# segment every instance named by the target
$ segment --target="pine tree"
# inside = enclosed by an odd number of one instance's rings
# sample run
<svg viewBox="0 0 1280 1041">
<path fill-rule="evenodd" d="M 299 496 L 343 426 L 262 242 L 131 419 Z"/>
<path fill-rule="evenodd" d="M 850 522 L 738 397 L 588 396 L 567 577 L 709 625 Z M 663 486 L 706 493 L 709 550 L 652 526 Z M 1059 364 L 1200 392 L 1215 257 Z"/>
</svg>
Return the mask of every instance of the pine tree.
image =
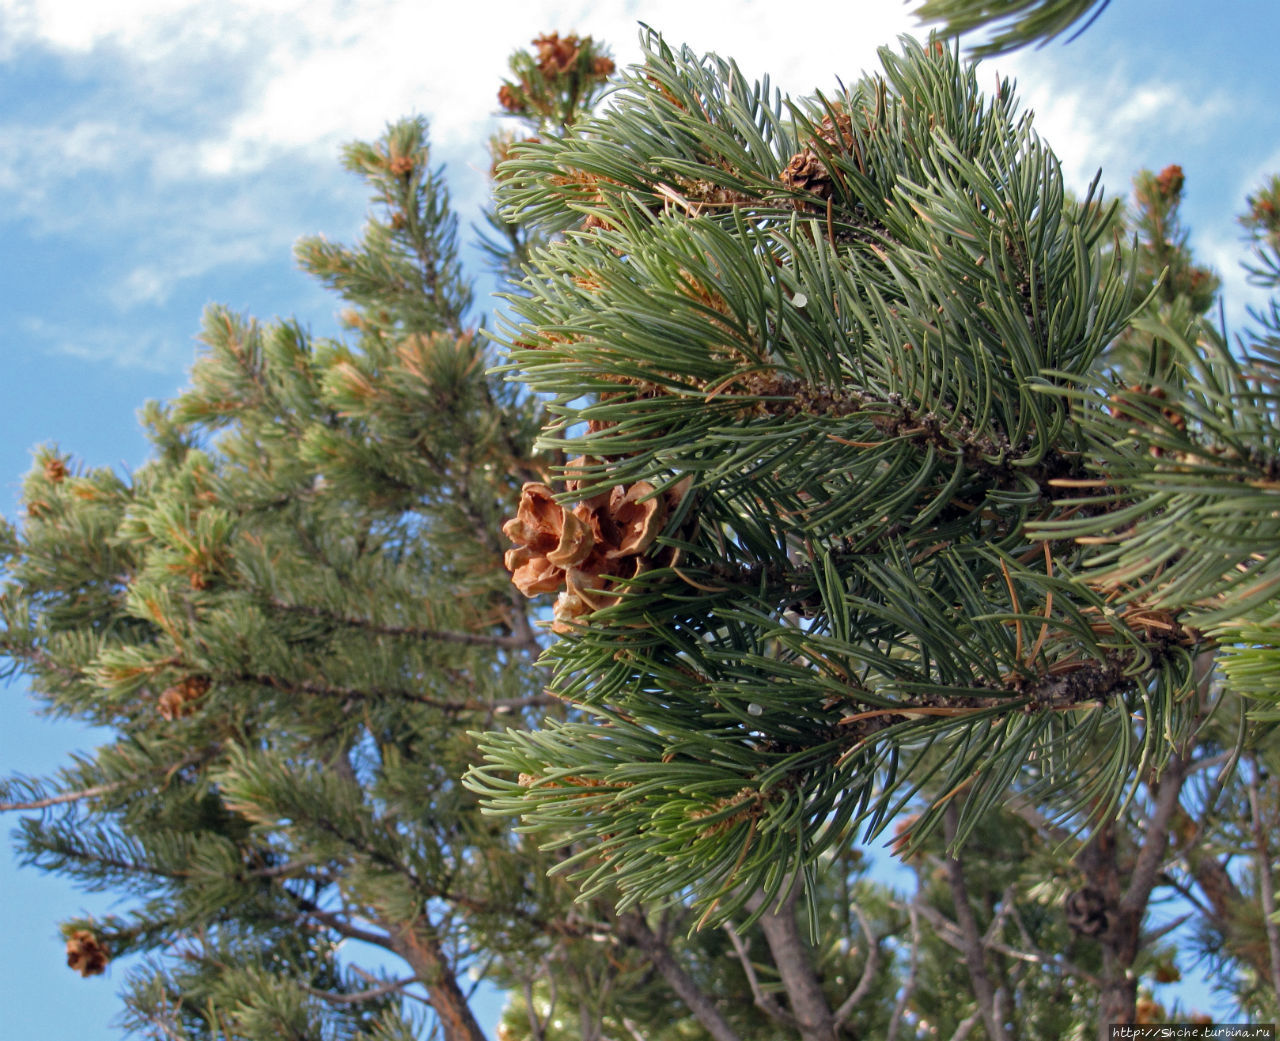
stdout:
<svg viewBox="0 0 1280 1041">
<path fill-rule="evenodd" d="M 1274 310 L 1239 361 L 1204 316 L 1214 279 L 1190 261 L 1176 218 L 1181 170 L 1138 177 L 1135 251 L 1113 241 L 1116 214 L 1096 186 L 1076 200 L 1005 82 L 986 98 L 956 51 L 936 42 L 881 53 L 884 70 L 832 95 L 791 103 L 746 80 L 732 63 L 675 51 L 651 36 L 644 65 L 574 137 L 516 147 L 504 170 L 505 211 L 535 220 L 551 242 L 533 253 L 505 337 L 510 375 L 550 401 L 540 444 L 567 458 L 556 482 L 529 483 L 507 532 L 514 582 L 528 593 L 558 591 L 551 689 L 585 716 L 485 738 L 486 763 L 468 776 L 493 809 L 583 845 L 575 876 L 588 896 L 618 886 L 627 904 L 693 897 L 705 924 L 791 905 L 797 887 L 816 893 L 829 853 L 920 808 L 902 852 L 911 856 L 941 836 L 952 864 L 995 817 L 1013 812 L 1064 855 L 1045 880 L 1098 962 L 1069 974 L 1096 994 L 1096 1025 L 1149 1020 L 1158 1010 L 1137 984 L 1142 971 L 1172 976 L 1147 915 L 1158 890 L 1181 859 L 1200 888 L 1221 883 L 1223 845 L 1211 842 L 1230 765 L 1241 752 L 1275 757 L 1265 710 L 1274 689 Z M 952 914 L 985 1036 L 1008 1037 L 990 950 L 956 875 Z M 1241 941 L 1238 913 L 1206 906 L 1206 922 Z M 833 1038 L 839 1030 L 820 1015 L 801 1036 Z M 1277 270 L 1260 230 L 1259 279 Z M 1248 964 L 1276 972 L 1276 948 Z M 1255 778 L 1259 835 L 1269 818 Z M 1273 863 L 1254 854 L 1266 892 Z"/>
<path fill-rule="evenodd" d="M 214 307 L 204 318 L 204 349 L 188 391 L 145 415 L 156 458 L 129 479 L 105 470 L 84 472 L 49 449 L 27 482 L 22 537 L 10 533 L 5 645 L 53 710 L 110 728 L 116 738 L 49 784 L 26 785 L 24 802 L 61 801 L 59 816 L 24 822 L 23 854 L 36 865 L 140 898 L 130 914 L 67 924 L 70 938 L 89 936 L 106 957 L 169 949 L 130 976 L 125 1024 L 163 1036 L 401 1037 L 412 1033 L 399 996 L 412 981 L 451 1039 L 484 1037 L 465 1001 L 462 972 L 530 929 L 535 908 L 522 886 L 530 862 L 456 785 L 471 755 L 460 729 L 527 712 L 547 702 L 528 663 L 541 651 L 536 635 L 494 569 L 502 553 L 493 532 L 519 483 L 536 473 L 527 448 L 536 423 L 533 407 L 489 380 L 456 265 L 446 194 L 431 165 L 422 123 L 395 124 L 377 145 L 352 147 L 347 158 L 375 187 L 380 210 L 357 249 L 305 241 L 298 252 L 307 268 L 344 289 L 359 346 L 316 342 L 296 323 L 259 324 Z M 344 939 L 379 949 L 373 961 L 338 959 Z M 384 958 L 409 970 L 392 979 L 378 965 Z"/>
<path fill-rule="evenodd" d="M 449 1041 L 484 1037 L 466 1000 L 465 974 L 567 926 L 544 875 L 553 862 L 482 815 L 457 780 L 475 756 L 465 730 L 542 713 L 550 703 L 531 664 L 542 648 L 526 602 L 505 581 L 499 527 L 524 482 L 544 472 L 529 448 L 539 424 L 537 403 L 491 377 L 456 248 L 456 225 L 420 119 L 393 124 L 379 142 L 349 147 L 346 164 L 371 184 L 375 207 L 362 242 L 352 248 L 312 239 L 298 245 L 300 263 L 347 299 L 351 343 L 316 340 L 294 321 L 261 324 L 215 307 L 204 317 L 204 350 L 185 393 L 145 412 L 155 458 L 134 475 L 82 470 L 56 449 L 43 450 L 25 486 L 22 530 L 6 529 L 5 651 L 53 712 L 108 728 L 116 738 L 47 781 L 12 779 L 4 795 L 8 807 L 45 811 L 23 822 L 22 854 L 37 866 L 137 898 L 129 913 L 66 923 L 69 963 L 86 975 L 131 952 L 155 952 L 127 981 L 125 1026 L 161 1037 L 416 1037 L 423 1001 Z M 354 941 L 370 956 L 338 956 Z"/>
<path fill-rule="evenodd" d="M 493 142 L 500 206 L 490 217 L 486 248 L 510 292 L 495 333 L 478 317 L 441 171 L 432 168 L 424 121 L 407 119 L 345 157 L 374 193 L 367 233 L 354 247 L 304 239 L 299 261 L 348 303 L 342 340 L 210 309 L 189 391 L 145 411 L 154 459 L 134 475 L 84 469 L 57 448 L 43 448 L 26 483 L 22 524 L 4 529 L 3 650 L 52 712 L 107 726 L 116 739 L 46 780 L 11 778 L 0 793 L 5 809 L 40 811 L 21 825 L 26 859 L 131 900 L 122 914 L 65 923 L 70 967 L 89 975 L 132 953 L 124 1026 L 161 1038 L 481 1038 L 463 980 L 483 975 L 511 995 L 500 1032 L 508 1041 L 1083 1037 L 1166 1015 L 1151 989 L 1176 977 L 1184 943 L 1154 912 L 1170 893 L 1192 911 L 1198 949 L 1250 1015 L 1275 1016 L 1280 944 L 1274 918 L 1274 669 L 1275 307 L 1234 355 L 1208 319 L 1217 280 L 1191 256 L 1178 216 L 1182 171 L 1140 172 L 1130 214 L 1094 189 L 1075 199 L 1006 82 L 987 98 L 957 51 L 935 40 L 882 52 L 884 71 L 829 95 L 792 103 L 718 58 L 677 51 L 646 31 L 644 60 L 599 107 L 614 64 L 593 41 L 548 33 L 515 58 L 497 101 L 518 126 Z M 1276 287 L 1280 185 L 1248 199 L 1255 280 Z M 1063 31 L 1099 4 L 1040 0 L 1001 47 Z M 856 842 L 889 834 L 911 886 L 890 888 Z"/>
<path fill-rule="evenodd" d="M 551 480 L 554 457 L 531 447 L 544 419 L 540 401 L 492 374 L 441 172 L 432 166 L 424 121 L 412 118 L 346 150 L 346 164 L 370 185 L 374 205 L 362 240 L 351 247 L 311 238 L 298 244 L 298 261 L 345 300 L 343 340 L 315 338 L 297 321 L 260 322 L 214 307 L 205 316 L 202 351 L 185 393 L 143 412 L 154 458 L 134 474 L 85 469 L 57 447 L 42 448 L 25 486 L 22 523 L 4 528 L 3 651 L 50 712 L 106 727 L 114 739 L 48 779 L 9 778 L 0 794 L 5 810 L 39 812 L 21 823 L 20 850 L 26 861 L 126 899 L 120 914 L 66 921 L 68 966 L 85 976 L 126 964 L 124 1028 L 155 1039 L 480 1038 L 466 976 L 483 975 L 512 994 L 506 1037 L 703 1036 L 728 1041 L 773 1037 L 779 1021 L 794 1025 L 787 986 L 849 1018 L 856 997 L 892 988 L 891 964 L 867 913 L 850 909 L 846 895 L 865 866 L 850 856 L 825 897 L 831 921 L 818 948 L 806 943 L 794 914 L 773 913 L 733 931 L 696 932 L 689 907 L 615 909 L 616 891 L 586 904 L 553 868 L 584 852 L 567 837 L 546 850 L 484 813 L 459 779 L 479 758 L 470 732 L 576 713 L 547 693 L 536 659 L 549 641 L 537 625 L 550 611 L 510 585 L 501 530 L 527 482 Z M 563 136 L 598 99 L 613 62 L 593 41 L 548 33 L 517 58 L 498 99 L 527 135 Z M 514 266 L 541 239 L 520 216 L 491 221 L 490 250 L 499 268 Z M 883 1003 L 855 1010 L 861 1020 L 883 1019 Z"/>
</svg>

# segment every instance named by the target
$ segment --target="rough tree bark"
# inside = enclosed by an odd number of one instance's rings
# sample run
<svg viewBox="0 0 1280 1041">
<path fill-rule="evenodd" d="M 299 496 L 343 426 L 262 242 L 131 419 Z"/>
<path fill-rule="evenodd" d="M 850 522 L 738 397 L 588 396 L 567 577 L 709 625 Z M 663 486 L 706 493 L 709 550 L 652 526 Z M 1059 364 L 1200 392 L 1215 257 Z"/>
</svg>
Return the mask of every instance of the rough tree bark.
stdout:
<svg viewBox="0 0 1280 1041">
<path fill-rule="evenodd" d="M 631 913 L 622 917 L 621 924 L 624 931 L 644 951 L 661 977 L 681 999 L 699 1022 L 715 1041 L 740 1041 L 736 1033 L 720 1013 L 708 995 L 699 988 L 694 980 L 685 973 L 676 960 L 669 947 L 650 927 L 641 914 Z"/>
<path fill-rule="evenodd" d="M 759 922 L 785 990 L 791 1013 L 796 1020 L 803 1041 L 841 1041 L 842 1036 L 846 1037 L 825 995 L 808 947 L 801 935 L 795 912 L 801 889 L 798 878 L 782 899 L 762 915 Z M 766 903 L 763 894 L 756 893 L 747 902 L 748 909 L 753 913 Z"/>
<path fill-rule="evenodd" d="M 958 850 L 953 850 L 958 824 L 958 812 L 953 803 L 949 803 L 944 816 L 944 832 L 948 848 L 945 861 L 954 907 L 955 919 L 963 939 L 963 951 L 967 970 L 981 1017 L 991 1041 L 1007 1041 L 1007 1033 L 997 998 L 997 994 L 987 971 L 984 939 L 979 929 L 969 902 L 969 894 Z"/>
<path fill-rule="evenodd" d="M 428 992 L 428 1001 L 438 1017 L 445 1041 L 489 1041 L 477 1022 L 459 985 L 453 968 L 426 920 L 422 919 L 417 922 L 392 926 L 389 931 L 395 952 L 405 960 Z"/>
</svg>

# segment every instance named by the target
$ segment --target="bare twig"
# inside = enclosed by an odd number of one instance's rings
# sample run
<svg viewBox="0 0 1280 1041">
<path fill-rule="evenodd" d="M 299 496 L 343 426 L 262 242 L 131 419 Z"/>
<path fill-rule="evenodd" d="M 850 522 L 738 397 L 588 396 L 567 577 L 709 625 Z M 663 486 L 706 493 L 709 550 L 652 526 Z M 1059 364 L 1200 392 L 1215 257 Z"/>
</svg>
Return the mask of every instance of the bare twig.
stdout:
<svg viewBox="0 0 1280 1041">
<path fill-rule="evenodd" d="M 390 936 L 376 933 L 351 924 L 335 913 L 317 909 L 304 909 L 303 913 L 347 938 L 359 940 L 382 948 L 389 951 L 394 950 Z"/>
<path fill-rule="evenodd" d="M 881 961 L 881 953 L 878 940 L 871 931 L 870 924 L 865 915 L 857 904 L 852 904 L 852 910 L 858 921 L 867 950 L 867 954 L 862 973 L 856 986 L 835 1011 L 834 1016 L 837 1027 L 844 1023 L 870 990 Z"/>
<path fill-rule="evenodd" d="M 911 935 L 908 975 L 902 986 L 892 1014 L 885 1041 L 896 1041 L 898 1032 L 908 1005 L 918 984 L 919 957 L 920 943 L 919 909 L 924 906 L 923 888 L 918 885 L 916 893 L 908 908 Z"/>
<path fill-rule="evenodd" d="M 378 983 L 379 979 L 375 974 L 356 965 L 352 965 L 351 968 L 353 972 L 367 982 L 372 983 Z M 405 997 L 424 1004 L 430 1005 L 429 1000 L 425 997 L 405 990 L 401 993 Z M 405 981 L 405 986 L 414 983 L 422 983 L 415 977 Z"/>
<path fill-rule="evenodd" d="M 640 1031 L 636 1024 L 626 1016 L 621 1016 L 621 1023 L 630 1035 L 633 1041 L 646 1041 L 645 1037 Z"/>
<path fill-rule="evenodd" d="M 1012 914 L 1016 897 L 1016 888 L 1011 882 L 1002 893 L 997 911 L 983 936 L 983 946 L 988 946 L 995 942 L 1005 922 Z"/>
<path fill-rule="evenodd" d="M 1144 933 L 1143 938 L 1144 947 L 1153 944 L 1165 936 L 1173 932 L 1194 916 L 1194 912 L 1188 912 L 1154 930 Z"/>
<path fill-rule="evenodd" d="M 992 948 L 1013 958 L 1033 964 L 1052 966 L 1064 973 L 1096 987 L 1100 985 L 1100 979 L 1059 954 L 1047 954 L 1034 943 L 1015 905 L 1010 912 L 1024 942 L 1024 950 L 1020 952 L 1003 944 L 994 943 Z"/>
<path fill-rule="evenodd" d="M 800 878 L 797 874 L 776 902 L 770 906 L 763 891 L 755 891 L 745 904 L 752 913 L 764 909 L 758 921 L 769 948 L 773 964 L 777 968 L 790 1008 L 803 1041 L 835 1041 L 837 1028 L 832 1010 L 824 992 L 811 952 L 802 936 L 797 922 L 796 907 L 801 891 Z"/>
<path fill-rule="evenodd" d="M 715 1041 L 740 1041 L 736 1033 L 722 1015 L 712 999 L 680 965 L 663 937 L 654 932 L 642 914 L 631 913 L 621 917 L 620 925 L 645 953 L 659 974 L 684 1002 L 686 1006 Z"/>
<path fill-rule="evenodd" d="M 1154 804 L 1147 820 L 1146 832 L 1130 875 L 1130 880 L 1119 904 L 1121 913 L 1142 916 L 1168 856 L 1170 823 L 1179 804 L 1179 797 L 1186 780 L 1189 761 L 1176 750 L 1154 789 Z"/>
<path fill-rule="evenodd" d="M 726 922 L 723 927 L 729 937 L 744 971 L 756 1005 L 772 1019 L 794 1029 L 798 1025 L 795 1019 L 788 1013 L 769 995 L 763 990 L 753 966 L 748 948 L 731 923 Z"/>
<path fill-rule="evenodd" d="M 952 1035 L 951 1041 L 965 1041 L 981 1017 L 979 1010 L 975 1009 L 974 1011 L 957 1025 L 956 1031 Z"/>
<path fill-rule="evenodd" d="M 544 1021 L 538 1015 L 535 1007 L 532 984 L 532 978 L 526 978 L 523 983 L 523 989 L 525 1000 L 527 1017 L 529 1021 L 532 1041 L 544 1041 L 546 1026 L 554 1009 L 554 1002 L 548 1012 L 548 1018 Z M 553 975 L 548 973 L 549 977 Z"/>
<path fill-rule="evenodd" d="M 983 941 L 985 948 L 1020 962 L 1052 968 L 1096 986 L 1100 982 L 1098 977 L 1059 955 L 1046 953 L 1034 944 L 1014 908 L 1012 913 L 1026 944 L 1025 948 L 1020 949 L 1004 942 L 989 939 Z M 894 908 L 915 912 L 929 921 L 937 932 L 938 938 L 956 950 L 964 952 L 964 940 L 960 928 L 934 908 L 923 904 L 917 908 L 894 902 Z"/>
<path fill-rule="evenodd" d="M 418 982 L 416 977 L 408 977 L 402 980 L 388 981 L 379 986 L 363 991 L 345 994 L 341 994 L 314 988 L 302 984 L 303 988 L 309 993 L 332 1004 L 353 1004 L 376 999 L 401 990 L 412 983 Z"/>
<path fill-rule="evenodd" d="M 40 809 L 90 798 L 105 794 L 123 787 L 125 782 L 121 781 L 57 795 L 24 802 L 0 803 L 0 812 Z"/>
</svg>

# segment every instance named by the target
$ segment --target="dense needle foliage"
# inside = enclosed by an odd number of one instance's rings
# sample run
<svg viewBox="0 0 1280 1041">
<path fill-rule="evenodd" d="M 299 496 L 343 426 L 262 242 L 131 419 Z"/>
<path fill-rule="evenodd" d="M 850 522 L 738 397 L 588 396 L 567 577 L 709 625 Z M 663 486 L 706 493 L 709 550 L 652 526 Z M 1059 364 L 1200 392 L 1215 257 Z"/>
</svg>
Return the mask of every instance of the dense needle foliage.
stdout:
<svg viewBox="0 0 1280 1041">
<path fill-rule="evenodd" d="M 113 739 L 48 779 L 10 778 L 0 791 L 27 861 L 126 898 L 120 914 L 66 922 L 68 963 L 84 976 L 126 964 L 124 1027 L 165 1041 L 294 1038 L 481 1041 L 468 975 L 508 991 L 503 1041 L 1073 1037 L 1173 1014 L 1153 999 L 1193 948 L 1246 1015 L 1279 1015 L 1280 951 L 1273 882 L 1280 673 L 1280 441 L 1276 411 L 1280 311 L 1262 312 L 1234 350 L 1208 320 L 1218 280 L 1191 257 L 1178 217 L 1183 171 L 1140 172 L 1129 212 L 1095 186 L 1076 198 L 1007 81 L 986 95 L 956 46 L 933 38 L 881 51 L 881 71 L 798 102 L 645 31 L 643 63 L 622 74 L 593 40 L 547 33 L 514 58 L 497 102 L 519 125 L 493 141 L 498 200 L 485 245 L 508 290 L 494 329 L 480 316 L 424 121 L 406 120 L 344 154 L 374 196 L 365 236 L 354 246 L 304 239 L 297 259 L 347 303 L 340 340 L 210 308 L 189 390 L 144 412 L 154 459 L 133 475 L 86 469 L 53 445 L 39 450 L 18 524 L 5 526 L 1 650 L 51 712 L 104 726 Z M 933 3 L 921 9 L 957 30 L 995 26 L 994 50 L 1059 34 L 1107 5 L 1093 0 Z M 1248 199 L 1256 281 L 1280 284 L 1280 182 Z M 899 872 L 890 887 L 856 843 L 885 836 Z M 1180 934 L 1157 909 L 1170 893 L 1194 917 Z"/>
</svg>

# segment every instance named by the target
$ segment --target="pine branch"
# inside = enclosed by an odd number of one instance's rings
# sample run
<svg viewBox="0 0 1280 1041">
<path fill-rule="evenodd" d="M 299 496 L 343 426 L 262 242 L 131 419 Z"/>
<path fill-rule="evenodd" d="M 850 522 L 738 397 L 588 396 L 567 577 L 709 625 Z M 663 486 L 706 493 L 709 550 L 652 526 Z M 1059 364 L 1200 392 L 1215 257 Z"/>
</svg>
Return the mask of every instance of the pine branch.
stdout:
<svg viewBox="0 0 1280 1041">
<path fill-rule="evenodd" d="M 763 911 L 759 916 L 758 924 L 767 941 L 773 962 L 782 981 L 797 1028 L 805 1041 L 835 1041 L 838 1031 L 838 1025 L 823 991 L 811 953 L 800 934 L 795 911 L 801 892 L 801 878 L 795 877 L 773 906 L 768 906 L 770 898 L 760 890 L 750 895 L 745 905 L 752 914 Z"/>
<path fill-rule="evenodd" d="M 1098 976 L 1059 954 L 1046 952 L 1032 942 L 1015 907 L 1010 913 L 1022 934 L 1024 946 L 1020 948 L 989 937 L 982 937 L 982 945 L 985 950 L 1001 954 L 1013 960 L 1047 968 L 1052 968 L 1092 986 L 1101 986 L 1101 981 Z M 966 941 L 959 925 L 948 919 L 935 907 L 923 903 L 915 909 L 915 913 L 923 917 L 936 929 L 939 939 L 955 950 L 963 954 L 966 949 Z M 914 905 L 893 901 L 891 906 L 911 913 Z"/>
<path fill-rule="evenodd" d="M 290 694 L 323 697 L 353 702 L 397 700 L 428 706 L 443 712 L 457 713 L 466 712 L 488 713 L 550 706 L 559 702 L 550 694 L 533 695 L 523 698 L 495 699 L 491 701 L 470 700 L 458 701 L 435 698 L 407 688 L 373 687 L 362 689 L 332 686 L 312 681 L 290 680 L 266 674 L 242 672 L 217 677 L 227 682 L 255 684 Z"/>
<path fill-rule="evenodd" d="M 429 1002 L 439 1018 L 445 1041 L 487 1041 L 458 985 L 455 971 L 434 933 L 434 926 L 425 915 L 413 923 L 391 925 L 389 932 L 393 948 L 413 969 L 417 978 L 427 989 Z"/>
<path fill-rule="evenodd" d="M 353 1004 L 376 1000 L 389 995 L 403 992 L 404 988 L 420 981 L 414 976 L 400 980 L 391 981 L 374 988 L 359 992 L 339 993 L 321 990 L 302 984 L 303 988 L 310 994 L 333 1004 Z"/>
<path fill-rule="evenodd" d="M 0 812 L 22 810 L 43 809 L 48 807 L 91 798 L 117 790 L 126 785 L 125 780 L 72 792 L 68 792 L 40 799 L 24 802 L 0 803 Z"/>
<path fill-rule="evenodd" d="M 390 935 L 376 933 L 356 926 L 344 920 L 338 913 L 325 911 L 306 900 L 296 897 L 300 912 L 347 938 L 370 944 L 395 953 L 395 949 Z"/>
<path fill-rule="evenodd" d="M 503 635 L 407 626 L 394 626 L 375 623 L 370 620 L 346 616 L 322 607 L 292 603 L 273 596 L 267 602 L 270 606 L 283 612 L 321 619 L 342 626 L 376 634 L 403 637 L 430 642 L 453 643 L 472 646 L 487 646 L 510 649 L 530 649 L 529 639 L 523 635 Z M 531 649 L 542 650 L 535 639 Z"/>
<path fill-rule="evenodd" d="M 988 947 L 1011 958 L 1041 966 L 1050 966 L 1065 974 L 1096 987 L 1102 985 L 1099 978 L 1060 954 L 1049 954 L 1034 943 L 1014 902 L 1010 901 L 1010 915 L 1017 927 L 1022 940 L 1023 949 L 1018 949 L 999 941 L 988 939 Z"/>
<path fill-rule="evenodd" d="M 1144 913 L 1167 858 L 1171 825 L 1188 772 L 1188 761 L 1176 750 L 1161 775 L 1155 791 L 1154 805 L 1147 817 L 1145 831 L 1136 861 L 1130 873 L 1129 883 L 1120 900 L 1119 907 L 1121 914 L 1140 920 Z"/>
<path fill-rule="evenodd" d="M 770 415 L 791 418 L 802 415 L 838 419 L 866 413 L 884 442 L 904 441 L 960 458 L 975 472 L 996 481 L 998 485 L 1023 484 L 1017 478 L 1029 478 L 1039 487 L 1042 498 L 1048 500 L 1057 495 L 1052 482 L 1080 471 L 1080 453 L 1052 450 L 1042 452 L 1035 466 L 1015 466 L 1022 455 L 1034 447 L 1031 438 L 1016 446 L 1002 433 L 978 434 L 964 416 L 945 420 L 939 413 L 945 406 L 922 412 L 909 405 L 896 393 L 880 395 L 850 387 L 825 387 L 794 380 L 779 381 L 775 398 L 765 399 L 756 407 Z M 847 443 L 835 435 L 827 435 L 835 443 Z M 875 445 L 860 443 L 854 447 L 865 450 Z"/>
<path fill-rule="evenodd" d="M 17 643 L 0 637 L 0 653 L 13 660 L 25 662 L 29 666 L 38 669 L 40 673 L 58 675 L 71 682 L 85 681 L 86 677 L 80 669 L 69 667 L 57 661 L 42 648 L 33 644 Z"/>
<path fill-rule="evenodd" d="M 975 56 L 988 57 L 1008 53 L 1030 44 L 1043 46 L 1081 21 L 1085 23 L 1070 37 L 1071 41 L 1087 30 L 1109 5 L 1110 0 L 927 0 L 915 10 L 916 17 L 923 22 L 942 22 L 940 31 L 948 35 L 957 35 L 982 29 L 993 32 L 987 41 L 971 48 Z"/>
</svg>

